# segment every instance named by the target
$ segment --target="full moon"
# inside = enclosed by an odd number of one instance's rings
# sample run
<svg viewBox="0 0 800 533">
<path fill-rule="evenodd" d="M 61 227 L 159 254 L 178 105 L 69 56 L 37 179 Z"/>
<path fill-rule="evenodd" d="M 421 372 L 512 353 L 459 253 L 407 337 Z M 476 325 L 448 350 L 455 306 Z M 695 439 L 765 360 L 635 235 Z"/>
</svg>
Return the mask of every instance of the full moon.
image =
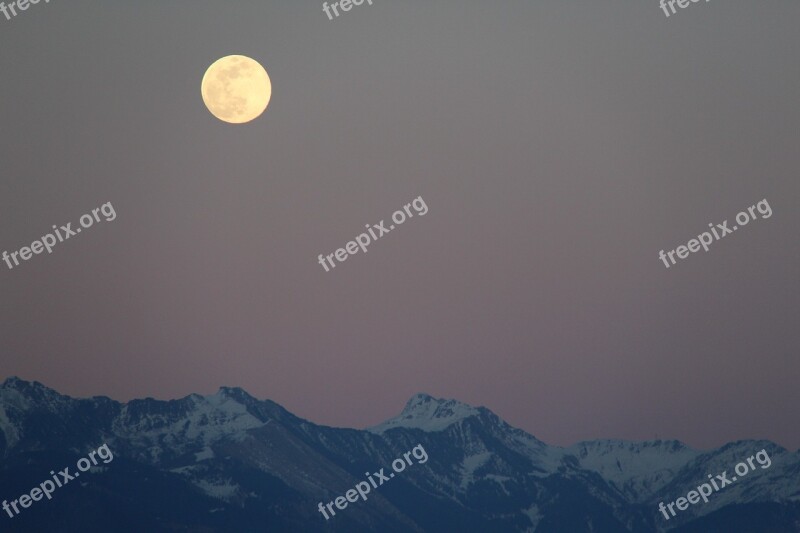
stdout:
<svg viewBox="0 0 800 533">
<path fill-rule="evenodd" d="M 229 123 L 239 124 L 249 122 L 261 115 L 269 103 L 272 91 L 270 78 L 261 64 L 251 58 L 240 55 L 230 55 L 217 60 L 208 68 L 203 77 L 201 86 L 202 98 L 207 108 L 216 118 Z"/>
</svg>

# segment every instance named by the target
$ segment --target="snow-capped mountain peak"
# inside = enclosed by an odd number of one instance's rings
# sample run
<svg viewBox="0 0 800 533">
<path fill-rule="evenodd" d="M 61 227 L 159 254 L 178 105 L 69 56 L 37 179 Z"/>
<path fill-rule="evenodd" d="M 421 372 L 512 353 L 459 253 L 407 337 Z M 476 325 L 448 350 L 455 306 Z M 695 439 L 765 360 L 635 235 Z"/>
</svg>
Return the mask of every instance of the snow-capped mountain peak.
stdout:
<svg viewBox="0 0 800 533">
<path fill-rule="evenodd" d="M 299 524 L 325 524 L 313 503 L 331 500 L 361 480 L 362 468 L 377 468 L 419 443 L 430 457 L 403 476 L 405 483 L 393 482 L 396 492 L 361 507 L 370 514 L 351 513 L 352 524 L 342 523 L 346 531 L 443 531 L 442 524 L 453 525 L 446 531 L 478 531 L 617 532 L 662 531 L 666 524 L 657 510 L 657 502 L 674 500 L 716 473 L 737 474 L 733 466 L 761 450 L 769 453 L 770 467 L 759 463 L 746 478 L 713 495 L 708 504 L 696 505 L 677 517 L 675 524 L 696 526 L 692 531 L 796 531 L 800 519 L 799 456 L 767 441 L 737 441 L 714 450 L 694 450 L 677 441 L 592 440 L 563 448 L 546 444 L 503 421 L 486 408 L 420 394 L 413 396 L 399 415 L 368 431 L 317 426 L 297 417 L 270 400 L 257 400 L 240 388 L 224 387 L 209 395 L 192 394 L 178 400 L 137 399 L 122 403 L 103 397 L 72 399 L 40 384 L 10 378 L 0 386 L 0 480 L 37 478 L 55 463 L 55 454 L 81 456 L 101 442 L 107 443 L 119 459 L 90 481 L 97 488 L 80 496 L 98 509 L 112 494 L 128 520 L 144 518 L 126 531 L 162 530 L 167 521 L 182 530 L 249 530 L 266 517 L 275 531 L 296 531 Z M 48 530 L 58 530 L 65 520 L 81 525 L 69 530 L 110 531 L 119 527 L 119 517 L 77 513 L 68 516 L 59 511 L 48 518 Z M 161 506 L 161 495 L 175 495 L 181 506 Z M 749 516 L 750 529 L 730 527 Z M 87 516 L 98 516 L 103 522 L 86 526 Z M 5 494 L 18 492 L 7 485 Z"/>
<path fill-rule="evenodd" d="M 422 392 L 413 396 L 407 403 L 401 414 L 367 430 L 376 433 L 382 433 L 393 428 L 419 429 L 430 432 L 442 431 L 453 424 L 470 417 L 480 415 L 480 410 L 469 405 L 450 399 L 438 399 Z"/>
</svg>

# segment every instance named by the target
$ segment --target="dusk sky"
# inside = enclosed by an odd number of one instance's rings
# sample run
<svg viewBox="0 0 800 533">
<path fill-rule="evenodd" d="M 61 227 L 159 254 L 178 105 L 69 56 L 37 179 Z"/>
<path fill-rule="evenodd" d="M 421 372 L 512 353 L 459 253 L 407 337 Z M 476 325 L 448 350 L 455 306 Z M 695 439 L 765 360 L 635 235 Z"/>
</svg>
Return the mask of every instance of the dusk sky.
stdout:
<svg viewBox="0 0 800 533">
<path fill-rule="evenodd" d="M 800 447 L 797 407 L 800 387 L 800 175 L 799 2 L 699 1 L 667 18 L 656 0 L 628 2 L 372 0 L 330 21 L 318 1 L 87 2 L 54 0 L 33 5 L 10 20 L 0 14 L 0 250 L 11 253 L 110 201 L 117 215 L 10 269 L 0 261 L 0 379 L 15 375 L 75 396 L 170 399 L 236 385 L 317 424 L 362 428 L 395 416 L 417 391 L 483 406 L 549 444 L 566 445 L 595 438 L 676 439 L 702 449 L 741 439 L 769 439 L 792 450 Z M 212 117 L 201 99 L 200 83 L 207 66 L 230 53 L 250 56 L 267 68 L 274 92 L 265 113 L 249 124 L 231 125 Z M 317 256 L 330 254 L 420 195 L 429 208 L 326 273 Z M 667 268 L 657 253 L 672 250 L 765 199 L 773 211 Z"/>
</svg>

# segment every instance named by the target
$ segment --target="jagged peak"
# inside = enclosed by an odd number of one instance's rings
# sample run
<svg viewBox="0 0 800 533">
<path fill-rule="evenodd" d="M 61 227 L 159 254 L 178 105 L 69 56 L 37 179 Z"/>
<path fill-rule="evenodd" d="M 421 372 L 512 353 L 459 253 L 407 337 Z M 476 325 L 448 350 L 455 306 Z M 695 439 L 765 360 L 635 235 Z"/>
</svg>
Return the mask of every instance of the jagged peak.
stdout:
<svg viewBox="0 0 800 533">
<path fill-rule="evenodd" d="M 23 396 L 38 395 L 61 396 L 58 392 L 37 381 L 28 381 L 15 376 L 7 377 L 0 386 L 0 390 L 15 391 Z"/>
<path fill-rule="evenodd" d="M 437 398 L 425 393 L 418 393 L 411 397 L 404 408 L 401 414 L 415 414 L 428 413 L 439 418 L 455 411 L 468 412 L 471 414 L 478 414 L 478 409 L 467 404 L 454 399 Z"/>
<path fill-rule="evenodd" d="M 220 386 L 218 390 L 218 394 L 225 394 L 231 396 L 242 395 L 249 398 L 253 398 L 247 391 L 240 387 Z"/>
<path fill-rule="evenodd" d="M 33 384 L 38 384 L 38 382 L 29 382 L 16 376 L 10 376 L 4 380 L 0 388 L 17 388 L 21 386 L 29 386 Z"/>
<path fill-rule="evenodd" d="M 221 386 L 215 394 L 205 397 L 206 400 L 213 403 L 228 400 L 244 405 L 249 405 L 259 401 L 242 388 L 238 387 Z"/>
<path fill-rule="evenodd" d="M 476 408 L 462 402 L 452 399 L 437 398 L 425 393 L 418 393 L 411 397 L 400 414 L 378 425 L 367 429 L 372 432 L 381 433 L 393 428 L 414 428 L 432 432 L 440 431 L 467 418 L 479 415 L 483 412 L 484 408 Z"/>
</svg>

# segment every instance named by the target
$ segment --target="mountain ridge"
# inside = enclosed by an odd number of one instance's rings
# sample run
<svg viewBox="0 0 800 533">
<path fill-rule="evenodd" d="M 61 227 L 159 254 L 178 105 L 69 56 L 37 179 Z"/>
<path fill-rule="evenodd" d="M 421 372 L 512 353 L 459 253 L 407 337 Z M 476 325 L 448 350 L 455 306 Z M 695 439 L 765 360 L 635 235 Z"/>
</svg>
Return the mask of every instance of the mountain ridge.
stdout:
<svg viewBox="0 0 800 533">
<path fill-rule="evenodd" d="M 93 477 L 84 492 L 89 501 L 125 495 L 123 478 L 145 487 L 155 479 L 186 500 L 194 515 L 166 512 L 131 522 L 131 526 L 167 530 L 164 521 L 225 532 L 226 520 L 247 530 L 263 519 L 276 530 L 393 531 L 563 531 L 645 531 L 658 531 L 674 526 L 691 528 L 697 520 L 725 523 L 745 505 L 754 506 L 777 531 L 789 531 L 800 522 L 800 456 L 768 441 L 737 441 L 712 450 L 695 450 L 676 440 L 636 441 L 594 439 L 565 447 L 551 446 L 510 425 L 486 408 L 420 393 L 411 396 L 400 414 L 366 430 L 322 426 L 298 417 L 271 400 L 259 400 L 239 387 L 221 387 L 212 395 L 191 394 L 176 400 L 137 399 L 122 403 L 99 395 L 75 400 L 41 384 L 13 377 L 0 384 L 0 454 L 3 458 L 0 486 L 4 497 L 20 493 L 24 485 L 6 479 L 35 478 L 58 464 L 46 457 L 83 455 L 90 448 L 106 442 L 119 459 Z M 657 512 L 658 501 L 671 502 L 706 481 L 706 474 L 720 473 L 763 448 L 773 460 L 773 466 L 713 496 L 707 504 L 693 507 L 667 522 Z M 333 499 L 364 479 L 364 472 L 375 472 L 419 444 L 430 457 L 424 464 L 414 465 L 353 510 L 327 522 L 316 512 L 316 503 Z M 92 492 L 95 481 L 106 490 L 101 497 Z M 137 496 L 136 502 L 146 501 L 155 489 Z"/>
</svg>

